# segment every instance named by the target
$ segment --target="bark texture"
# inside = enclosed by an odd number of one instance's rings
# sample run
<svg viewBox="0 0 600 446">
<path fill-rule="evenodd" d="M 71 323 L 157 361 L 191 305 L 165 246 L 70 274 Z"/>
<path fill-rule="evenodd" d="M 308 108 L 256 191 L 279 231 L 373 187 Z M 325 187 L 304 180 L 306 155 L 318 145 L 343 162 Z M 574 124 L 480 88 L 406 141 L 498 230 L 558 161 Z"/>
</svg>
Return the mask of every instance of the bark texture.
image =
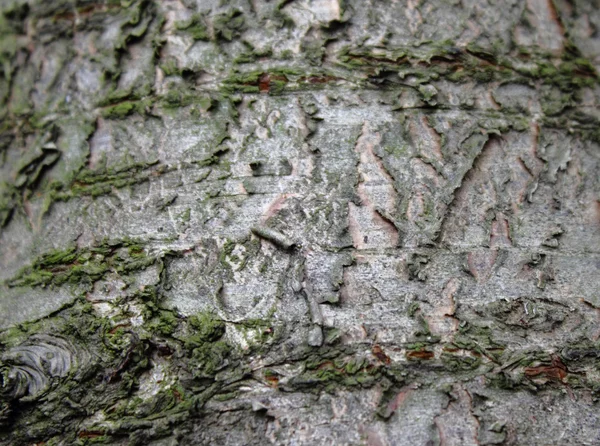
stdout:
<svg viewBox="0 0 600 446">
<path fill-rule="evenodd" d="M 398 0 L 195 0 L 1 0 L 0 29 L 0 445 L 264 445 L 589 445 L 600 444 L 600 124 L 600 3 L 596 0 Z"/>
</svg>

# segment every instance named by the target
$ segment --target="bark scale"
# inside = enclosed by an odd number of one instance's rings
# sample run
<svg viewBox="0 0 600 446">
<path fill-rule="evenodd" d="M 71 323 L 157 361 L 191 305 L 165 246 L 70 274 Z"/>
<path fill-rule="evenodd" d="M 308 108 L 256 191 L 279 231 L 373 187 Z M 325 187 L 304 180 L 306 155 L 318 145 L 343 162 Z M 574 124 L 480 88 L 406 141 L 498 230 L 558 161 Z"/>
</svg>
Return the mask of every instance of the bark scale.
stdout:
<svg viewBox="0 0 600 446">
<path fill-rule="evenodd" d="M 600 132 L 599 128 L 600 4 L 596 1 L 537 0 L 490 2 L 451 0 L 389 2 L 325 0 L 174 1 L 4 0 L 0 6 L 0 180 L 0 445 L 141 444 L 356 444 L 383 445 L 600 444 L 598 406 L 600 338 Z"/>
</svg>

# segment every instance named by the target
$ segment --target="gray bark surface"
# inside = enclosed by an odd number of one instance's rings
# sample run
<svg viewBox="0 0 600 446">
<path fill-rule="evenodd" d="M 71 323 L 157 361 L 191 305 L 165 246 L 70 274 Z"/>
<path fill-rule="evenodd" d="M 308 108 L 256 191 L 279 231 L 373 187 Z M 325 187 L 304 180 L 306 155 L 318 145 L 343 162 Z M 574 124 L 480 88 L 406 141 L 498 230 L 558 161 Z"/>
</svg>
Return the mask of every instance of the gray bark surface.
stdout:
<svg viewBox="0 0 600 446">
<path fill-rule="evenodd" d="M 1 0 L 0 12 L 0 445 L 264 445 L 600 445 L 600 147 L 600 35 L 600 3 L 596 0 L 430 0 L 383 1 L 367 0 L 164 0 Z"/>
</svg>

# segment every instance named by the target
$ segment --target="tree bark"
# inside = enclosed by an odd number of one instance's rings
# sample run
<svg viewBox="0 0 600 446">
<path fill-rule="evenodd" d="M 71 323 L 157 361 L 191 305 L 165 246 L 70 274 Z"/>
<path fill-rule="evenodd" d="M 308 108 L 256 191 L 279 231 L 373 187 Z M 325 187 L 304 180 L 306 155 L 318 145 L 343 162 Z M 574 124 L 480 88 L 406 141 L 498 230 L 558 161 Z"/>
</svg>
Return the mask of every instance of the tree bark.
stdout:
<svg viewBox="0 0 600 446">
<path fill-rule="evenodd" d="M 463 0 L 303 0 L 175 1 L 4 0 L 0 7 L 0 162 L 0 445 L 349 444 L 386 445 L 600 445 L 598 402 L 600 342 L 600 92 L 597 70 L 600 65 L 600 3 L 596 0 L 541 0 L 486 2 Z"/>
</svg>

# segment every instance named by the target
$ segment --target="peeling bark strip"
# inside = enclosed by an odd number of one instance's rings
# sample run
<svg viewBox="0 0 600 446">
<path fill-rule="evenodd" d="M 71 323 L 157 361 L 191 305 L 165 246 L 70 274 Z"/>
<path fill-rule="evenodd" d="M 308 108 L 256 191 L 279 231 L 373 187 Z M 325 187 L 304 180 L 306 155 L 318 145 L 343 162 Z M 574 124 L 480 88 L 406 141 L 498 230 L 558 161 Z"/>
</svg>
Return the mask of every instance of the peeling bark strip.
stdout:
<svg viewBox="0 0 600 446">
<path fill-rule="evenodd" d="M 479 424 L 477 418 L 473 415 L 472 398 L 470 394 L 463 388 L 457 385 L 451 394 L 454 399 L 441 414 L 435 418 L 435 424 L 439 432 L 440 446 L 480 445 L 478 438 Z"/>
<path fill-rule="evenodd" d="M 411 384 L 403 387 L 382 409 L 379 413 L 383 418 L 388 419 L 402 406 L 404 402 L 419 386 L 415 384 Z"/>
<path fill-rule="evenodd" d="M 352 203 L 349 204 L 349 227 L 353 240 L 354 248 L 365 249 L 372 247 L 397 247 L 399 240 L 398 231 L 392 222 L 383 215 L 395 215 L 397 206 L 397 195 L 393 185 L 393 180 L 374 152 L 374 146 L 380 144 L 381 136 L 369 129 L 369 122 L 364 122 L 362 132 L 356 144 L 355 149 L 359 156 L 358 170 L 359 180 L 357 191 L 361 206 L 357 206 Z"/>
<path fill-rule="evenodd" d="M 436 0 L 233 0 L 229 1 L 155 0 L 4 0 L 0 6 L 0 446 L 135 445 L 394 445 L 599 445 L 600 351 L 600 116 L 600 6 L 597 0 L 454 1 Z"/>
<path fill-rule="evenodd" d="M 282 248 L 288 250 L 294 246 L 294 242 L 287 239 L 285 235 L 279 232 L 266 227 L 252 227 L 251 230 L 254 234 L 264 239 L 269 241 Z"/>
</svg>

